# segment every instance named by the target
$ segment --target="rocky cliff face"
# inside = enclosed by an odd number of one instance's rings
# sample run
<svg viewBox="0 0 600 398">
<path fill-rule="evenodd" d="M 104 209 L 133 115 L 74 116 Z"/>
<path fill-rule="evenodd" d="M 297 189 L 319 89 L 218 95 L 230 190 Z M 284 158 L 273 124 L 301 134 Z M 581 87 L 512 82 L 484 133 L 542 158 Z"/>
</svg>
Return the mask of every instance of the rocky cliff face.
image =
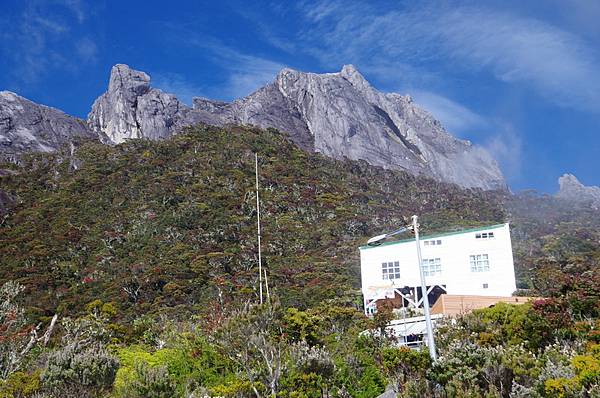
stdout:
<svg viewBox="0 0 600 398">
<path fill-rule="evenodd" d="M 108 90 L 94 102 L 91 112 L 88 116 L 88 123 L 91 129 L 98 133 L 102 133 L 113 143 L 118 144 L 128 139 L 145 137 L 151 139 L 167 138 L 172 135 L 175 125 L 184 112 L 182 104 L 172 95 L 166 94 L 150 87 L 150 78 L 146 73 L 133 70 L 127 66 L 118 64 L 112 68 Z"/>
<path fill-rule="evenodd" d="M 51 151 L 75 134 L 89 136 L 91 131 L 106 143 L 117 144 L 133 138 L 163 139 L 177 133 L 182 127 L 202 122 L 215 125 L 236 124 L 250 124 L 265 128 L 276 128 L 288 134 L 294 142 L 305 150 L 318 152 L 334 158 L 362 159 L 371 164 L 391 169 L 399 169 L 467 187 L 490 189 L 506 189 L 506 183 L 495 161 L 484 149 L 450 135 L 433 116 L 416 106 L 409 96 L 376 91 L 353 66 L 345 66 L 339 73 L 317 74 L 285 69 L 278 74 L 275 80 L 247 97 L 228 103 L 195 97 L 193 108 L 186 106 L 173 95 L 151 87 L 150 77 L 146 74 L 119 63 L 112 68 L 107 91 L 96 100 L 88 117 L 87 125 L 56 110 L 36 105 L 11 93 L 1 94 L 1 113 L 0 124 L 1 143 L 23 151 Z"/>
<path fill-rule="evenodd" d="M 167 138 L 177 132 L 181 127 L 201 122 L 212 122 L 210 115 L 203 112 L 192 112 L 190 108 L 178 100 L 174 95 L 165 93 L 160 90 L 150 87 L 150 78 L 146 73 L 134 70 L 123 64 L 117 64 L 112 68 L 107 92 L 101 95 L 94 103 L 88 118 L 89 128 L 99 134 L 107 137 L 107 143 L 121 143 L 128 139 L 138 138 L 159 139 Z"/>
<path fill-rule="evenodd" d="M 305 73 L 289 69 L 282 70 L 274 82 L 243 99 L 237 100 L 230 104 L 215 104 L 205 100 L 195 101 L 195 109 L 206 111 L 218 116 L 222 122 L 251 124 L 263 127 L 274 127 L 286 132 L 301 146 L 335 158 L 363 159 L 369 163 L 386 168 L 406 170 L 414 174 L 422 174 L 466 187 L 478 187 L 486 189 L 506 189 L 506 183 L 496 162 L 485 150 L 450 135 L 432 115 L 416 106 L 408 96 L 382 93 L 374 89 L 353 66 L 344 66 L 340 73 L 319 74 Z"/>
<path fill-rule="evenodd" d="M 291 139 L 302 148 L 336 158 L 363 159 L 371 164 L 387 168 L 406 170 L 414 174 L 421 174 L 466 187 L 477 187 L 485 189 L 505 189 L 506 184 L 497 164 L 485 150 L 449 135 L 434 117 L 416 106 L 408 96 L 381 93 L 373 88 L 353 66 L 345 66 L 340 73 L 321 74 L 305 73 L 289 69 L 282 70 L 274 81 L 245 98 L 229 103 L 196 98 L 192 109 L 179 102 L 174 96 L 150 87 L 150 79 L 145 73 L 132 70 L 125 65 L 116 65 L 112 70 L 108 91 L 95 102 L 88 120 L 91 129 L 107 135 L 111 142 L 118 143 L 126 139 L 143 137 L 157 139 L 169 136 L 183 126 L 200 122 L 219 125 L 230 124 L 250 124 L 265 128 L 276 128 L 290 135 Z"/>
<path fill-rule="evenodd" d="M 12 92 L 2 91 L 0 95 L 0 156 L 1 160 L 17 161 L 22 154 L 28 152 L 49 152 L 54 151 L 66 144 L 71 143 L 78 138 L 94 138 L 98 136 L 91 132 L 83 120 L 69 116 L 56 109 L 34 103 Z"/>
<path fill-rule="evenodd" d="M 556 197 L 563 200 L 580 204 L 588 204 L 597 209 L 600 209 L 600 187 L 594 186 L 584 186 L 573 174 L 565 174 L 558 179 L 559 187 L 560 187 L 559 191 L 556 195 Z"/>
</svg>

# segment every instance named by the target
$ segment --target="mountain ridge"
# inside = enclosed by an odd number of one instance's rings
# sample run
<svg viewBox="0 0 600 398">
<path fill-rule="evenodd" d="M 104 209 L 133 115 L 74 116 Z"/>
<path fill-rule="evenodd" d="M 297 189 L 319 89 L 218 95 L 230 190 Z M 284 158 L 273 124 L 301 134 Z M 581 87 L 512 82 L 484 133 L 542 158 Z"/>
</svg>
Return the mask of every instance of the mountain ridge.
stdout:
<svg viewBox="0 0 600 398">
<path fill-rule="evenodd" d="M 13 162 L 17 161 L 23 153 L 32 152 L 52 152 L 67 144 L 74 144 L 80 139 L 95 139 L 99 136 L 89 130 L 84 120 L 68 115 L 60 110 L 33 102 L 10 91 L 0 91 L 0 159 Z"/>
<path fill-rule="evenodd" d="M 135 70 L 124 64 L 118 64 L 112 67 L 107 91 L 95 100 L 86 121 L 70 116 L 59 110 L 32 102 L 13 93 L 3 91 L 0 97 L 0 156 L 9 161 L 18 160 L 20 154 L 33 151 L 54 151 L 81 138 L 98 139 L 105 144 L 118 144 L 130 139 L 143 138 L 158 140 L 177 134 L 183 127 L 202 123 L 212 125 L 248 124 L 263 128 L 275 128 L 288 134 L 294 143 L 306 151 L 318 152 L 337 159 L 365 160 L 372 165 L 401 170 L 470 188 L 507 190 L 507 185 L 497 164 L 485 149 L 450 135 L 432 115 L 414 104 L 410 96 L 393 93 L 382 93 L 373 88 L 354 66 L 345 64 L 339 72 L 319 74 L 283 68 L 274 80 L 247 96 L 228 103 L 195 96 L 191 107 L 181 102 L 176 96 L 151 86 L 151 77 L 144 72 Z M 18 113 L 18 107 L 27 109 Z"/>
<path fill-rule="evenodd" d="M 463 186 L 487 189 L 507 189 L 506 182 L 496 162 L 484 149 L 450 135 L 432 115 L 416 106 L 409 97 L 393 93 L 382 93 L 374 89 L 355 67 L 346 64 L 340 72 L 320 74 L 302 72 L 287 68 L 279 72 L 274 80 L 251 94 L 229 103 L 201 98 L 194 99 L 192 108 L 187 107 L 173 96 L 151 87 L 149 75 L 120 64 L 112 68 L 108 90 L 96 101 L 88 118 L 88 124 L 92 130 L 106 134 L 116 143 L 131 138 L 159 139 L 174 134 L 183 126 L 202 122 L 215 125 L 250 124 L 262 128 L 276 128 L 289 134 L 293 141 L 303 149 L 316 151 L 337 159 L 365 160 L 371 164 L 385 168 L 406 170 L 416 175 L 424 175 Z"/>
</svg>

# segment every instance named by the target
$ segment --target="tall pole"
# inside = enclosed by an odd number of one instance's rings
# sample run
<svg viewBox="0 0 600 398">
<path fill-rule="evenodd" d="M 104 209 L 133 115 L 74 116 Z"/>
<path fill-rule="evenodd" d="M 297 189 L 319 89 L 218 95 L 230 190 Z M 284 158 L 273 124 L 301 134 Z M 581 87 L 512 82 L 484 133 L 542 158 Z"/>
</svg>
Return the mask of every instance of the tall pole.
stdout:
<svg viewBox="0 0 600 398">
<path fill-rule="evenodd" d="M 431 359 L 434 361 L 436 360 L 436 351 L 429 305 L 428 295 L 422 263 L 422 258 L 419 238 L 418 221 L 418 217 L 414 215 L 412 216 L 413 226 L 413 230 L 415 234 L 415 238 L 417 250 L 418 265 L 420 274 L 422 294 L 424 311 L 426 323 L 428 346 Z"/>
<path fill-rule="evenodd" d="M 260 303 L 262 306 L 263 302 L 262 277 L 262 269 L 261 246 L 261 238 L 260 215 L 259 193 L 258 174 L 258 160 L 257 153 L 255 153 L 255 170 L 256 192 L 256 201 L 257 215 L 258 249 L 259 276 L 259 291 Z"/>
</svg>

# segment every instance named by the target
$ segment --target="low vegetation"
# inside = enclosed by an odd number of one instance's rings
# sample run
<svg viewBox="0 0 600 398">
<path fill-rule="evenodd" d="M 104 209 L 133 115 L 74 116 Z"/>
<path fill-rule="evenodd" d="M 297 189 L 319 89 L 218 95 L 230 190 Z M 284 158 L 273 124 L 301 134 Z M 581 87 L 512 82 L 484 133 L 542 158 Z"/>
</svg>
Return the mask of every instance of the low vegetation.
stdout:
<svg viewBox="0 0 600 398">
<path fill-rule="evenodd" d="M 324 397 L 375 397 L 391 387 L 402 397 L 600 397 L 600 280 L 598 276 L 600 241 L 597 216 L 539 195 L 506 196 L 501 193 L 464 189 L 399 172 L 385 171 L 362 162 L 338 161 L 301 151 L 275 130 L 264 131 L 245 127 L 218 128 L 199 126 L 164 142 L 135 141 L 112 147 L 91 143 L 81 146 L 73 158 L 67 153 L 32 156 L 0 177 L 0 190 L 11 199 L 0 229 L 0 397 Z M 421 214 L 424 233 L 511 221 L 521 293 L 545 298 L 519 306 L 502 304 L 449 321 L 436 331 L 440 359 L 432 364 L 427 352 L 396 347 L 393 336 L 361 333 L 368 328 L 381 328 L 391 315 L 384 310 L 368 320 L 360 308 L 358 247 L 367 238 L 407 222 L 410 215 Z M 261 213 L 263 220 L 263 258 L 271 294 L 263 305 L 257 304 L 254 160 L 256 150 L 260 155 Z M 60 320 L 50 328 L 55 313 Z"/>
</svg>

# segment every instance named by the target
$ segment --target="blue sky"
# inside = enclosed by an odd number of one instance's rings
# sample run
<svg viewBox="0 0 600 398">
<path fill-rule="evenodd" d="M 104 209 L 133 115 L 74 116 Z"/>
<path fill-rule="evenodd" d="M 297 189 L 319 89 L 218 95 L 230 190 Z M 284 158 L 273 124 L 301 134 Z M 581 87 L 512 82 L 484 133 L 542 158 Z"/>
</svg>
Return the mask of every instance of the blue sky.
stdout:
<svg viewBox="0 0 600 398">
<path fill-rule="evenodd" d="M 290 2 L 234 1 L 163 1 L 3 0 L 0 18 L 0 89 L 11 90 L 36 102 L 54 106 L 76 116 L 85 117 L 95 98 L 105 90 L 111 65 L 122 62 L 151 75 L 154 86 L 176 94 L 188 103 L 194 95 L 227 100 L 248 94 L 271 79 L 284 66 L 312 72 L 337 72 L 343 64 L 354 64 L 377 89 L 411 95 L 416 101 L 440 119 L 451 133 L 488 148 L 499 161 L 513 191 L 530 188 L 553 193 L 557 188 L 556 178 L 566 171 L 574 174 L 586 185 L 600 185 L 600 23 L 600 2 L 591 0 L 489 1 L 375 1 L 355 2 L 348 0 Z"/>
</svg>

